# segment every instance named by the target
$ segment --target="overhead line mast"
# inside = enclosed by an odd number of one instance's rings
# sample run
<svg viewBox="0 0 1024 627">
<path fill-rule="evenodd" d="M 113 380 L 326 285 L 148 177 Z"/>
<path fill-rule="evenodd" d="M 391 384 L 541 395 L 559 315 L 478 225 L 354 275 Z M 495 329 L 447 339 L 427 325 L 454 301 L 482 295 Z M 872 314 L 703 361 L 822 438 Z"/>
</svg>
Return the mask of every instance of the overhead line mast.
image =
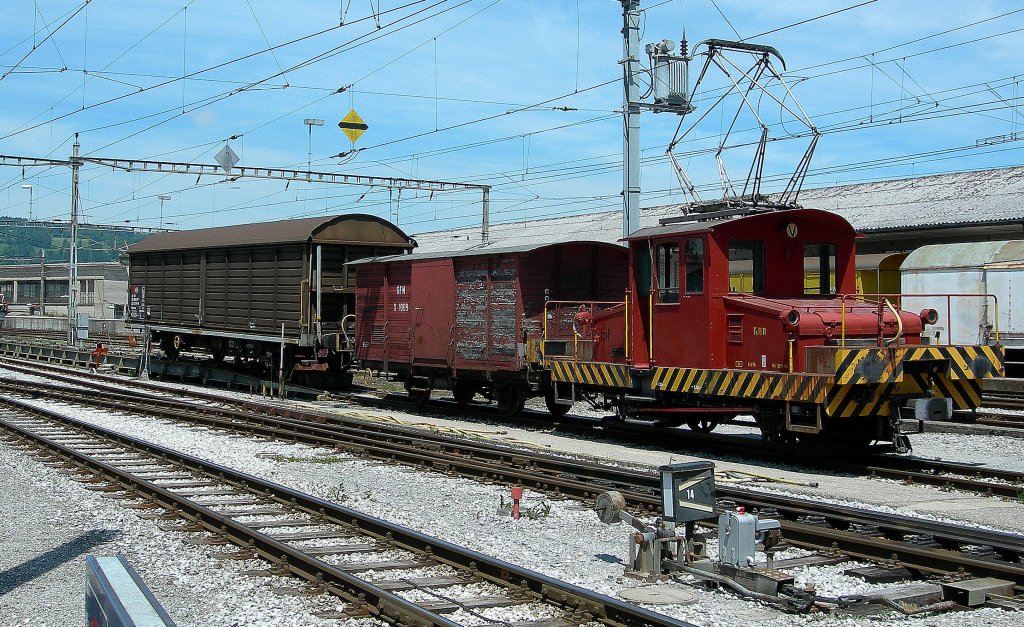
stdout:
<svg viewBox="0 0 1024 627">
<path fill-rule="evenodd" d="M 680 116 L 679 124 L 666 152 L 683 193 L 691 199 L 682 212 L 700 211 L 729 206 L 761 210 L 782 206 L 796 206 L 820 133 L 803 110 L 771 58 L 777 58 L 785 71 L 785 63 L 777 50 L 770 46 L 739 41 L 708 39 L 700 42 L 689 53 L 684 33 L 679 53 L 673 53 L 674 43 L 668 40 L 646 44 L 645 51 L 650 64 L 647 68 L 638 62 L 640 0 L 619 0 L 623 8 L 623 81 L 624 85 L 623 116 L 623 236 L 628 237 L 639 228 L 640 169 L 639 118 L 642 110 L 672 113 Z M 720 201 L 705 202 L 700 197 L 695 186 L 674 153 L 674 148 L 729 96 L 737 96 L 741 104 L 731 118 L 715 152 L 723 196 Z M 761 193 L 769 134 L 769 128 L 759 111 L 761 96 L 778 106 L 781 111 L 807 127 L 811 140 L 778 200 L 773 201 Z M 725 150 L 736 147 L 727 144 L 743 111 L 756 120 L 761 132 L 744 185 L 738 193 L 730 179 L 723 156 Z M 683 132 L 683 120 L 693 111 L 693 95 L 712 67 L 717 68 L 729 82 L 730 87 Z M 688 81 L 689 62 L 698 56 L 705 56 L 704 64 L 691 92 Z M 640 74 L 649 77 L 651 99 L 647 101 L 639 93 L 637 79 Z M 753 66 L 744 69 L 725 54 L 749 55 Z M 777 84 L 781 94 L 773 94 L 770 88 Z M 790 133 L 784 139 L 791 139 L 802 135 Z"/>
<path fill-rule="evenodd" d="M 623 8 L 623 26 L 622 30 L 624 47 L 623 58 L 620 62 L 623 68 L 624 97 L 623 106 L 624 125 L 623 144 L 624 165 L 623 170 L 623 237 L 627 237 L 639 229 L 640 173 L 640 120 L 639 87 L 636 81 L 638 67 L 640 0 L 620 0 Z"/>
<path fill-rule="evenodd" d="M 482 207 L 481 238 L 486 243 L 489 237 L 489 185 L 432 180 L 356 175 L 274 168 L 227 166 L 223 165 L 91 157 L 80 157 L 80 145 L 77 132 L 71 157 L 66 160 L 7 155 L 0 155 L 0 166 L 5 165 L 23 167 L 58 166 L 70 166 L 72 173 L 69 273 L 68 318 L 69 323 L 68 344 L 72 346 L 77 344 L 76 328 L 77 282 L 77 239 L 79 204 L 79 168 L 86 163 L 100 165 L 122 170 L 195 175 L 197 179 L 203 175 L 227 176 L 230 181 L 239 178 L 253 178 L 355 185 L 441 192 L 468 190 L 479 190 L 482 194 Z"/>
</svg>

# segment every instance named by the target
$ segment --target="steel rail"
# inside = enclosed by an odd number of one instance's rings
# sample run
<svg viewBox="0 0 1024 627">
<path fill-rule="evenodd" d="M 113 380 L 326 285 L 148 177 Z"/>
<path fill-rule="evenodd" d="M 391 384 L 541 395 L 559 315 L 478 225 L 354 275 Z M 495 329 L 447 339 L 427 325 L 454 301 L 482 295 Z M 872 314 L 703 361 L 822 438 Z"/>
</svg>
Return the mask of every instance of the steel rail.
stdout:
<svg viewBox="0 0 1024 627">
<path fill-rule="evenodd" d="M 385 460 L 504 483 L 520 483 L 548 494 L 589 499 L 606 490 L 617 490 L 628 495 L 633 505 L 655 513 L 660 506 L 659 478 L 650 471 L 633 470 L 575 460 L 542 453 L 528 453 L 486 443 L 476 443 L 406 427 L 384 426 L 364 420 L 346 418 L 315 424 L 294 418 L 282 418 L 274 428 L 267 417 L 254 417 L 255 423 L 241 424 L 229 418 L 191 416 L 203 424 L 336 448 L 368 458 Z M 849 506 L 822 503 L 789 495 L 775 495 L 733 486 L 718 486 L 718 496 L 753 509 L 774 510 L 782 519 L 783 533 L 795 543 L 827 550 L 834 545 L 851 555 L 878 560 L 897 558 L 915 568 L 930 572 L 954 573 L 963 568 L 978 576 L 999 576 L 1024 585 L 1024 567 L 1017 564 L 1024 549 L 1024 537 L 1018 534 L 987 530 Z M 980 559 L 952 549 L 986 546 L 1010 561 Z M 909 542 L 908 538 L 927 538 L 950 550 L 938 551 Z M 855 531 L 859 528 L 887 536 L 883 541 Z M 122 406 L 121 400 L 111 406 Z"/>
<path fill-rule="evenodd" d="M 826 459 L 820 461 L 803 454 L 799 463 L 812 467 L 824 467 L 834 470 L 949 489 L 974 492 L 986 495 L 1016 500 L 1024 490 L 1024 473 L 945 461 L 937 461 L 914 457 L 902 457 L 865 454 L 864 461 Z M 689 440 L 698 443 L 702 451 L 750 456 L 752 447 L 760 457 L 778 461 L 791 461 L 793 454 L 801 452 L 788 445 L 774 446 L 759 443 L 753 446 L 748 441 L 739 441 L 735 438 L 721 438 L 709 434 L 685 432 Z M 252 420 L 252 411 L 267 412 L 271 405 L 248 402 L 241 403 L 220 396 L 198 393 L 197 398 L 222 403 L 237 403 L 250 413 L 244 414 Z M 623 434 L 635 440 L 650 437 L 655 444 L 664 444 L 664 429 L 655 429 L 649 433 L 633 429 Z M 140 397 L 138 392 L 129 394 L 117 389 L 107 389 L 107 398 L 129 403 Z M 298 410 L 289 410 L 291 416 L 312 421 L 322 421 L 328 419 L 324 413 Z M 57 379 L 68 383 L 91 384 L 67 375 L 51 375 Z M 88 401 L 95 404 L 104 404 L 104 399 L 97 398 Z M 595 421 L 586 421 L 586 428 L 593 429 Z M 615 427 L 606 427 L 606 431 L 618 433 Z M 563 419 L 560 428 L 567 423 Z"/>
<path fill-rule="evenodd" d="M 510 591 L 513 598 L 529 598 L 562 608 L 572 621 L 587 622 L 595 621 L 610 627 L 693 627 L 686 623 L 555 579 L 354 510 L 236 470 L 71 418 L 15 399 L 0 398 L 0 402 L 51 421 L 72 425 L 78 430 L 201 474 L 217 477 L 217 481 L 244 488 L 262 498 L 284 504 L 329 523 L 351 528 L 419 556 L 424 560 L 446 564 Z M 22 427 L 0 420 L 0 426 L 21 437 L 38 443 L 63 458 L 76 460 L 91 471 L 110 477 L 125 489 L 166 509 L 242 548 L 248 550 L 314 584 L 325 584 L 327 589 L 355 606 L 358 611 L 396 625 L 434 625 L 452 627 L 458 624 L 286 544 L 158 485 L 108 463 L 97 460 Z"/>
</svg>

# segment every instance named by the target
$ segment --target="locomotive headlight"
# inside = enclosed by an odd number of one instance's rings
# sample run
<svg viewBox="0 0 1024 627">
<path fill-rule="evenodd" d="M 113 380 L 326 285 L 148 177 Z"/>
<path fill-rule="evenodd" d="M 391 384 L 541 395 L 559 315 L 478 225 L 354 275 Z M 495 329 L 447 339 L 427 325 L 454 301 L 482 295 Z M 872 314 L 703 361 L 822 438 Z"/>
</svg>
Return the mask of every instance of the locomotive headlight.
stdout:
<svg viewBox="0 0 1024 627">
<path fill-rule="evenodd" d="M 800 312 L 794 309 L 788 312 L 785 316 L 785 320 L 786 324 L 794 327 L 799 325 L 800 319 Z"/>
<path fill-rule="evenodd" d="M 939 319 L 937 311 L 933 309 L 924 309 L 919 313 L 920 318 L 925 325 L 933 325 L 937 323 Z"/>
</svg>

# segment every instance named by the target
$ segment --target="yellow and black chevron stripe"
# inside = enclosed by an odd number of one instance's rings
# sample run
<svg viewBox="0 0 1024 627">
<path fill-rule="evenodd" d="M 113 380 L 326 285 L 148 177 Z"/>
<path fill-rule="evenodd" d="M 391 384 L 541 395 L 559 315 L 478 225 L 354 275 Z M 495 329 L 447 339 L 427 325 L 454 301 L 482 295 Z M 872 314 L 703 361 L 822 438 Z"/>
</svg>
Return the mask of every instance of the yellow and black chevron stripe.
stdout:
<svg viewBox="0 0 1024 627">
<path fill-rule="evenodd" d="M 928 375 L 924 373 L 906 373 L 903 381 L 894 390 L 893 394 L 912 396 L 923 395 L 930 390 L 939 398 L 951 398 L 955 409 L 969 409 L 981 407 L 982 381 L 979 379 L 949 379 L 937 377 L 929 384 Z"/>
<path fill-rule="evenodd" d="M 895 383 L 879 383 L 829 386 L 827 395 L 826 412 L 829 416 L 845 418 L 876 415 L 887 417 L 890 413 L 890 400 L 894 397 L 922 397 L 930 392 L 939 397 L 952 399 L 953 408 L 959 410 L 976 408 L 980 406 L 982 386 L 980 379 L 949 379 L 936 376 L 929 385 L 928 373 L 906 373 L 902 381 Z"/>
<path fill-rule="evenodd" d="M 754 371 L 694 369 L 690 368 L 669 368 L 655 367 L 652 374 L 651 387 L 652 391 L 694 394 L 710 396 L 741 398 L 783 400 L 816 403 L 824 402 L 826 387 L 831 378 L 827 375 L 778 373 Z"/>
<path fill-rule="evenodd" d="M 942 398 L 952 398 L 953 409 L 972 409 L 982 406 L 982 385 L 979 379 L 962 379 L 960 380 L 940 380 L 936 381 L 935 389 L 936 395 Z"/>
<path fill-rule="evenodd" d="M 838 417 L 847 418 L 863 416 L 888 416 L 890 412 L 891 385 L 879 384 L 868 384 L 866 385 L 834 385 L 829 387 L 825 406 L 826 414 L 832 417 Z"/>
<path fill-rule="evenodd" d="M 569 360 L 553 360 L 547 362 L 551 370 L 551 380 L 561 382 L 611 387 L 630 388 L 631 384 L 627 366 L 620 364 L 569 361 Z"/>
<path fill-rule="evenodd" d="M 1005 370 L 1005 354 L 1002 346 L 906 346 L 886 348 L 864 348 L 836 349 L 835 384 L 840 385 L 851 385 L 881 383 L 894 383 L 904 381 L 904 365 L 909 362 L 934 361 L 947 361 L 949 365 L 948 372 L 942 377 L 954 380 L 980 379 L 1001 376 Z"/>
</svg>

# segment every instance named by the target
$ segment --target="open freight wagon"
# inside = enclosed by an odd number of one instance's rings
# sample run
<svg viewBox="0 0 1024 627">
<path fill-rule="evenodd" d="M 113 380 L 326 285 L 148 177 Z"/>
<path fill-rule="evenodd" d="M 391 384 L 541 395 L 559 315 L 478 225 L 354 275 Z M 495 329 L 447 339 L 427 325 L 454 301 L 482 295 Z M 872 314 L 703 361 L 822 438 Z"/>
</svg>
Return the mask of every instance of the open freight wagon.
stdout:
<svg viewBox="0 0 1024 627">
<path fill-rule="evenodd" d="M 414 397 L 425 402 L 433 389 L 450 389 L 457 402 L 466 403 L 477 393 L 496 401 L 503 414 L 518 414 L 528 397 L 542 395 L 554 402 L 548 371 L 532 367 L 526 351 L 542 337 L 545 324 L 572 324 L 564 320 L 545 320 L 545 303 L 563 300 L 621 303 L 626 285 L 627 250 L 619 245 L 595 242 L 572 242 L 511 248 L 397 256 L 359 261 L 349 265 L 357 268 L 357 300 L 356 357 L 361 367 L 397 374 Z"/>
<path fill-rule="evenodd" d="M 218 362 L 228 356 L 237 362 L 248 361 L 276 369 L 283 336 L 286 372 L 291 373 L 301 361 L 314 361 L 331 375 L 346 367 L 352 352 L 346 348 L 346 326 L 351 329 L 355 305 L 355 275 L 345 263 L 362 258 L 408 252 L 416 243 L 388 221 L 370 215 L 351 214 L 162 233 L 149 236 L 129 248 L 129 322 L 149 327 L 153 342 L 172 360 L 184 351 L 207 352 Z"/>
</svg>

